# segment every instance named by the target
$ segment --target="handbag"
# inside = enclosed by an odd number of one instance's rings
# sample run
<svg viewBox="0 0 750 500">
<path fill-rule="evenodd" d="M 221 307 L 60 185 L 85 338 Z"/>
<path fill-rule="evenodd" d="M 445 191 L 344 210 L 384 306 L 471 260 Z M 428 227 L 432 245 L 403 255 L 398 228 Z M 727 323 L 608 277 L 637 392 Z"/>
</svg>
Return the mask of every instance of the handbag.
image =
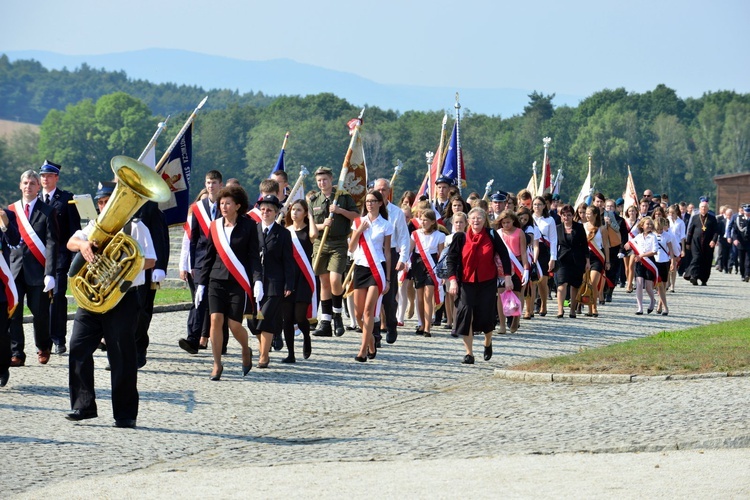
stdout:
<svg viewBox="0 0 750 500">
<path fill-rule="evenodd" d="M 502 292 L 500 296 L 503 308 L 503 312 L 506 317 L 520 316 L 521 314 L 522 305 L 520 301 L 513 291 L 507 290 Z"/>
<path fill-rule="evenodd" d="M 440 255 L 437 263 L 435 267 L 435 273 L 438 278 L 443 279 L 448 279 L 447 260 L 448 251 L 450 244 L 443 249 Z"/>
<path fill-rule="evenodd" d="M 585 272 L 583 282 L 578 291 L 577 298 L 577 302 L 587 305 L 592 304 L 595 299 L 594 291 L 591 285 L 588 272 Z"/>
</svg>

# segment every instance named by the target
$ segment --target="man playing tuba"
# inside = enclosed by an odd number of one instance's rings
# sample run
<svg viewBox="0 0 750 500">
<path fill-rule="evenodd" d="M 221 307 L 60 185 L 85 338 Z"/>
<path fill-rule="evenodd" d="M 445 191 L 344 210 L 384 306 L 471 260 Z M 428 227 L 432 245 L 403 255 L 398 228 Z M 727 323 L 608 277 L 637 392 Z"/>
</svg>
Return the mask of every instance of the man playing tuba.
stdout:
<svg viewBox="0 0 750 500">
<path fill-rule="evenodd" d="M 95 313 L 79 307 L 76 313 L 69 348 L 69 365 L 71 412 L 66 415 L 67 420 L 78 421 L 98 417 L 95 399 L 93 354 L 103 338 L 106 342 L 108 359 L 111 369 L 112 393 L 112 404 L 116 427 L 135 428 L 138 411 L 139 399 L 137 388 L 137 360 L 135 334 L 137 321 L 133 321 L 139 313 L 138 287 L 145 283 L 145 269 L 153 268 L 156 261 L 154 245 L 148 229 L 143 223 L 134 219 L 125 224 L 121 231 L 134 239 L 143 251 L 144 265 L 128 290 L 114 307 L 101 313 Z M 79 252 L 88 264 L 96 261 L 96 248 L 88 237 L 94 230 L 95 224 L 92 220 L 87 227 L 76 232 L 67 243 L 67 248 L 73 252 Z M 99 212 L 103 210 L 115 190 L 115 182 L 101 183 L 95 197 Z"/>
</svg>

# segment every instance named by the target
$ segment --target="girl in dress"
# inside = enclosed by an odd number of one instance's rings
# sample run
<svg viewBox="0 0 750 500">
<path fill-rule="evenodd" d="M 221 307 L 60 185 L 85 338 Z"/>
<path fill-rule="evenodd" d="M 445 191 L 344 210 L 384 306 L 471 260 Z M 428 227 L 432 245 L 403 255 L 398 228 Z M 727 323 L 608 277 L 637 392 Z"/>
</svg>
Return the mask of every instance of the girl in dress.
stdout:
<svg viewBox="0 0 750 500">
<path fill-rule="evenodd" d="M 656 236 L 653 232 L 654 228 L 653 220 L 649 217 L 644 217 L 638 223 L 639 233 L 630 241 L 625 245 L 627 249 L 633 250 L 635 263 L 636 289 L 636 296 L 637 306 L 636 315 L 643 315 L 643 293 L 644 287 L 650 298 L 650 304 L 647 311 L 649 314 L 653 311 L 655 304 L 655 299 L 653 289 L 654 282 L 657 276 L 657 269 L 652 259 L 655 254 L 656 256 L 657 244 Z"/>
<path fill-rule="evenodd" d="M 436 214 L 432 209 L 422 210 L 420 218 L 421 228 L 411 234 L 410 252 L 414 284 L 417 294 L 417 312 L 420 324 L 424 325 L 421 333 L 426 337 L 431 337 L 431 321 L 435 308 L 436 303 L 435 296 L 436 290 L 441 284 L 434 273 L 434 269 L 445 242 L 445 235 L 437 229 L 437 219 Z M 417 330 L 418 336 L 421 331 Z"/>
<path fill-rule="evenodd" d="M 537 285 L 539 295 L 541 302 L 539 312 L 540 316 L 546 316 L 547 312 L 547 300 L 549 293 L 548 281 L 550 273 L 554 272 L 557 258 L 557 230 L 555 221 L 549 214 L 545 200 L 541 197 L 535 197 L 532 203 L 534 221 L 540 233 L 539 253 L 538 262 L 542 270 L 542 274 Z"/>
<path fill-rule="evenodd" d="M 605 278 L 604 273 L 610 268 L 609 255 L 609 239 L 602 224 L 601 214 L 598 207 L 592 205 L 586 209 L 586 222 L 583 224 L 586 231 L 590 255 L 589 256 L 590 267 L 589 272 L 589 277 L 591 285 L 596 294 L 595 300 L 592 300 L 589 306 L 589 311 L 585 316 L 591 316 L 598 317 L 598 309 L 597 302 L 603 303 L 603 297 L 602 292 Z"/>
<path fill-rule="evenodd" d="M 527 250 L 527 258 L 530 269 L 537 265 L 539 254 L 539 242 L 541 235 L 535 225 L 533 219 L 531 210 L 523 205 L 517 212 L 521 228 L 524 232 L 526 236 Z M 536 299 L 536 281 L 530 280 L 525 286 L 523 291 L 525 311 L 523 315 L 523 319 L 531 319 L 534 315 L 533 305 Z M 532 201 L 530 197 L 528 201 L 530 205 Z M 537 274 L 540 274 L 539 269 L 537 267 Z"/>
<path fill-rule="evenodd" d="M 639 213 L 638 208 L 634 205 L 632 205 L 626 210 L 624 218 L 625 224 L 628 231 L 628 241 L 630 241 L 639 234 L 638 223 Z M 633 289 L 633 283 L 635 275 L 635 256 L 630 252 L 623 257 L 626 275 L 626 293 L 632 293 Z"/>
<path fill-rule="evenodd" d="M 511 275 L 513 291 L 520 303 L 522 287 L 528 282 L 530 265 L 527 259 L 527 249 L 526 238 L 518 218 L 514 212 L 507 209 L 501 213 L 496 221 L 496 230 L 507 248 L 512 265 L 512 269 L 504 269 L 504 275 Z M 498 292 L 497 304 L 498 314 L 500 321 L 500 333 L 505 333 L 506 323 L 506 318 L 504 314 L 501 299 Z M 515 333 L 519 326 L 519 316 L 514 316 L 510 326 L 510 332 Z"/>
</svg>

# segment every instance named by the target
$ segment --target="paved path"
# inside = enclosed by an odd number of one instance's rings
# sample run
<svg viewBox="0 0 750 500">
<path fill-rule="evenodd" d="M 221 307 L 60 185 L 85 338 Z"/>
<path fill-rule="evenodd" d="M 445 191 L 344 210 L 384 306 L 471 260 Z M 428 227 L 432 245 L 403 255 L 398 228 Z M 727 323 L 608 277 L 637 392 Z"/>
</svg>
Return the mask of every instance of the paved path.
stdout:
<svg viewBox="0 0 750 500">
<path fill-rule="evenodd" d="M 140 410 L 137 430 L 113 429 L 104 353 L 96 353 L 99 418 L 81 423 L 68 423 L 67 356 L 54 356 L 49 364 L 13 368 L 8 386 L 0 391 L 0 442 L 6 454 L 0 487 L 3 497 L 38 498 L 42 496 L 131 498 L 136 497 L 289 497 L 455 497 L 461 494 L 483 497 L 605 496 L 609 497 L 678 496 L 748 497 L 750 488 L 750 377 L 611 385 L 589 385 L 517 383 L 493 377 L 493 371 L 527 359 L 575 351 L 672 329 L 749 316 L 750 287 L 734 276 L 715 275 L 708 287 L 693 287 L 681 280 L 676 294 L 670 294 L 670 317 L 634 316 L 634 298 L 618 288 L 614 302 L 601 308 L 601 318 L 561 319 L 551 316 L 524 321 L 516 335 L 494 336 L 495 357 L 489 362 L 481 361 L 481 344 L 477 341 L 477 365 L 461 365 L 462 344 L 440 328 L 431 340 L 414 336 L 409 322 L 394 346 L 384 345 L 375 361 L 354 363 L 359 338 L 351 332 L 340 338 L 313 340 L 313 357 L 290 366 L 279 363 L 285 352 L 273 353 L 270 370 L 253 369 L 247 378 L 242 379 L 238 345 L 231 341 L 222 382 L 209 382 L 210 355 L 188 356 L 176 346 L 186 320 L 186 311 L 156 315 L 147 366 L 139 372 Z"/>
</svg>

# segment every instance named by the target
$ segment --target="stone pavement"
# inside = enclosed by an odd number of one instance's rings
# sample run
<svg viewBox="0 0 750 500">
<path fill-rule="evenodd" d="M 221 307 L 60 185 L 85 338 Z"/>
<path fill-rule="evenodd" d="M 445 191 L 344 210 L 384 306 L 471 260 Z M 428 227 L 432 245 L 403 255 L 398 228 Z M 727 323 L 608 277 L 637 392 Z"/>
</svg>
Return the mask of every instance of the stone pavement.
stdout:
<svg viewBox="0 0 750 500">
<path fill-rule="evenodd" d="M 9 385 L 0 390 L 0 442 L 7 456 L 0 482 L 2 497 L 36 498 L 52 495 L 64 498 L 217 497 L 389 497 L 448 498 L 463 494 L 481 497 L 536 497 L 583 496 L 628 498 L 689 496 L 748 497 L 750 486 L 750 377 L 602 385 L 514 382 L 495 377 L 493 371 L 532 358 L 562 354 L 673 329 L 750 316 L 750 287 L 734 276 L 714 274 L 709 287 L 692 287 L 681 279 L 676 294 L 669 294 L 671 316 L 634 316 L 634 296 L 617 289 L 614 302 L 600 308 L 600 318 L 557 319 L 554 315 L 525 321 L 515 335 L 495 335 L 493 360 L 481 361 L 481 342 L 476 340 L 477 365 L 462 365 L 463 345 L 440 327 L 432 339 L 413 336 L 414 322 L 407 323 L 395 345 L 383 345 L 374 361 L 355 363 L 359 336 L 349 331 L 342 338 L 314 339 L 312 357 L 289 366 L 279 363 L 286 351 L 272 353 L 270 369 L 254 369 L 242 379 L 238 344 L 231 340 L 221 382 L 209 382 L 210 356 L 205 351 L 191 357 L 177 347 L 188 313 L 174 312 L 155 315 L 147 365 L 139 372 L 140 410 L 137 430 L 113 428 L 105 353 L 96 353 L 99 418 L 79 423 L 68 422 L 67 357 L 54 356 L 49 364 L 13 368 Z M 257 341 L 251 343 L 257 364 Z M 33 339 L 27 324 L 27 343 Z"/>
</svg>

